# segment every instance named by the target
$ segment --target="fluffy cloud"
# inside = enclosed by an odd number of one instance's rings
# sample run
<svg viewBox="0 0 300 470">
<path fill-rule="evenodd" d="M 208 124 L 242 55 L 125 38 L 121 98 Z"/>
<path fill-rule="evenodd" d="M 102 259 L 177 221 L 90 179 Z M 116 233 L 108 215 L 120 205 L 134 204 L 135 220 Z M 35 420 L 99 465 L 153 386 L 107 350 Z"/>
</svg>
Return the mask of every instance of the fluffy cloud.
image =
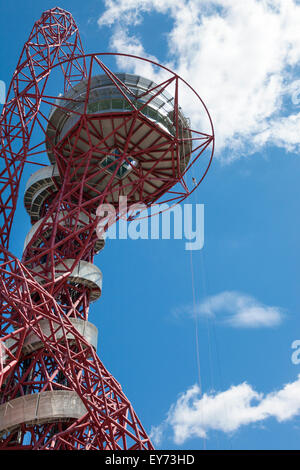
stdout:
<svg viewBox="0 0 300 470">
<path fill-rule="evenodd" d="M 279 422 L 290 420 L 300 414 L 300 374 L 296 381 L 285 385 L 282 389 L 265 395 L 257 392 L 247 383 L 240 384 L 220 393 L 200 395 L 199 387 L 195 385 L 179 396 L 175 404 L 170 407 L 166 420 L 158 426 L 151 428 L 151 438 L 157 446 L 164 440 L 171 429 L 173 441 L 179 445 L 184 443 L 187 439 L 198 437 L 202 438 L 207 437 L 209 430 L 221 431 L 225 433 L 231 433 L 238 430 L 242 426 L 259 423 L 273 417 Z"/>
<path fill-rule="evenodd" d="M 105 0 L 106 9 L 99 20 L 99 25 L 112 27 L 111 48 L 116 51 L 133 53 L 147 57 L 147 53 L 140 39 L 135 36 L 134 26 L 142 22 L 150 11 L 168 15 L 173 21 L 171 31 L 166 31 L 168 40 L 168 56 L 166 65 L 170 66 L 197 89 L 211 112 L 215 126 L 217 139 L 216 143 L 217 154 L 228 161 L 246 153 L 257 151 L 265 144 L 274 144 L 288 151 L 300 151 L 300 136 L 296 131 L 300 116 L 296 108 L 299 104 L 291 101 L 291 94 L 295 92 L 292 85 L 295 81 L 295 67 L 300 58 L 300 5 L 294 0 L 244 0 L 240 2 L 233 0 L 180 0 L 176 2 L 169 0 Z M 193 124 L 197 125 L 197 115 L 188 100 L 184 105 L 193 118 Z M 138 73 L 147 73 L 153 79 L 153 69 L 138 66 L 133 70 Z"/>
<path fill-rule="evenodd" d="M 261 303 L 253 297 L 236 291 L 225 291 L 216 295 L 208 297 L 194 307 L 193 305 L 187 305 L 176 308 L 173 312 L 175 316 L 187 315 L 192 316 L 197 315 L 201 317 L 213 317 L 230 326 L 240 328 L 274 327 L 279 325 L 282 321 L 284 317 L 284 313 L 282 308 L 274 306 L 268 306 Z"/>
</svg>

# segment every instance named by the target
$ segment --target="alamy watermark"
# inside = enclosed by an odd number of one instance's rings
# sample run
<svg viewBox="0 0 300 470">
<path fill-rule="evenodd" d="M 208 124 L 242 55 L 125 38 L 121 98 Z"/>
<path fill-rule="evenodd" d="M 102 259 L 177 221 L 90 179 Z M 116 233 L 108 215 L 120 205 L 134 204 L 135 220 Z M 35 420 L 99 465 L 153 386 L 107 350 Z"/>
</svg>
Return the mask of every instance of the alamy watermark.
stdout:
<svg viewBox="0 0 300 470">
<path fill-rule="evenodd" d="M 100 218 L 97 228 L 97 234 L 99 238 L 142 240 L 156 240 L 160 239 L 167 240 L 173 239 L 180 240 L 185 240 L 185 250 L 201 250 L 204 245 L 204 204 L 188 204 L 176 205 L 172 207 L 165 203 L 159 206 L 155 205 L 148 207 L 144 204 L 140 203 L 127 205 L 127 196 L 120 196 L 119 201 L 118 212 L 112 204 L 103 204 L 98 207 L 97 214 Z M 117 213 L 121 215 L 117 225 L 115 222 L 117 217 Z"/>
<path fill-rule="evenodd" d="M 294 349 L 294 352 L 292 353 L 291 360 L 294 365 L 299 365 L 300 363 L 300 340 L 294 340 L 291 346 L 292 349 Z"/>
</svg>

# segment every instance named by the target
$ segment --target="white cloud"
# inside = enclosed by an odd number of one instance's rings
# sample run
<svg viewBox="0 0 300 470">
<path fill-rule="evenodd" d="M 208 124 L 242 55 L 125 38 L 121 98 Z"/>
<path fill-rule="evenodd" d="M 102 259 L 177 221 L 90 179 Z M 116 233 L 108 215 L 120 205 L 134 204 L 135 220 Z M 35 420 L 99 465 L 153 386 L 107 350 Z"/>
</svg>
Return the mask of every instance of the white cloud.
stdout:
<svg viewBox="0 0 300 470">
<path fill-rule="evenodd" d="M 254 138 L 254 142 L 260 145 L 264 145 L 267 143 L 271 143 L 276 146 L 281 147 L 285 147 L 287 151 L 300 153 L 300 141 L 299 137 L 300 121 L 300 113 L 292 114 L 286 117 L 283 117 L 271 120 L 266 128 L 259 134 Z"/>
<path fill-rule="evenodd" d="M 207 105 L 212 115 L 216 130 L 216 146 L 219 157 L 230 160 L 244 153 L 249 153 L 258 150 L 264 145 L 271 143 L 290 151 L 299 150 L 300 136 L 295 132 L 299 117 L 290 97 L 292 90 L 290 85 L 295 79 L 293 70 L 300 58 L 300 5 L 294 0 L 244 0 L 240 2 L 233 0 L 180 0 L 176 2 L 172 0 L 105 0 L 106 9 L 98 22 L 100 26 L 108 25 L 113 28 L 111 45 L 114 51 L 124 52 L 133 51 L 144 56 L 148 55 L 140 39 L 135 36 L 134 26 L 146 19 L 148 12 L 153 11 L 168 15 L 173 21 L 171 30 L 167 31 L 168 45 L 167 65 L 171 66 L 197 90 Z M 293 107 L 294 117 L 284 115 L 286 98 Z M 190 113 L 196 125 L 198 120 L 194 109 L 190 107 Z M 135 72 L 152 72 L 138 67 Z M 185 108 L 189 111 L 190 104 L 188 101 Z M 153 24 L 153 34 L 157 33 Z"/>
<path fill-rule="evenodd" d="M 122 28 L 118 26 L 111 40 L 111 44 L 112 50 L 141 57 L 145 57 L 158 63 L 158 59 L 156 57 L 146 53 L 142 44 L 137 38 L 133 36 L 129 36 L 127 29 Z M 158 75 L 157 71 L 153 69 L 152 65 L 147 62 L 131 62 L 125 57 L 117 57 L 117 63 L 120 70 L 127 70 L 129 66 L 133 73 L 139 74 L 148 78 L 158 81 L 163 79 L 163 74 Z"/>
<path fill-rule="evenodd" d="M 300 414 L 300 374 L 296 381 L 285 385 L 282 389 L 265 395 L 254 390 L 251 385 L 244 383 L 234 386 L 223 392 L 200 395 L 199 387 L 195 385 L 179 396 L 175 404 L 170 407 L 166 420 L 158 426 L 151 428 L 151 440 L 158 446 L 166 437 L 171 429 L 174 442 L 179 445 L 184 443 L 188 439 L 197 437 L 206 438 L 210 430 L 221 431 L 225 433 L 232 433 L 241 427 L 255 423 L 260 423 L 270 418 L 275 418 L 279 423 L 292 419 Z"/>
<path fill-rule="evenodd" d="M 173 313 L 177 316 L 184 315 L 194 316 L 195 314 L 201 317 L 213 317 L 219 319 L 224 323 L 230 326 L 240 328 L 248 328 L 271 327 L 277 326 L 282 322 L 284 315 L 283 309 L 275 306 L 267 306 L 261 303 L 253 297 L 236 291 L 225 291 L 216 295 L 208 297 L 194 307 L 193 305 L 188 305 L 176 308 Z"/>
</svg>

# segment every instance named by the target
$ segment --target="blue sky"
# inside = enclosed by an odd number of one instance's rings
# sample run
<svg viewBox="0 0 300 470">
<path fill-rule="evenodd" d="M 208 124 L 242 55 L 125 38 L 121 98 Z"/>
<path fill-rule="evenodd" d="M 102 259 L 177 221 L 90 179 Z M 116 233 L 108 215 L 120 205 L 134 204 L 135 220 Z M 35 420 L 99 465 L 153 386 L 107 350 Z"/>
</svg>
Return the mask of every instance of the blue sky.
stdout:
<svg viewBox="0 0 300 470">
<path fill-rule="evenodd" d="M 208 0 L 153 0 L 61 1 L 57 5 L 45 0 L 23 2 L 14 0 L 1 6 L 0 29 L 0 79 L 8 84 L 24 44 L 34 23 L 45 9 L 59 6 L 71 12 L 77 22 L 86 52 L 127 51 L 154 57 L 160 62 L 171 66 L 193 85 L 209 107 L 216 130 L 216 155 L 206 178 L 188 202 L 205 204 L 205 242 L 203 250 L 192 252 L 196 305 L 194 312 L 190 252 L 186 251 L 182 240 L 109 240 L 104 251 L 94 259 L 104 275 L 102 298 L 91 307 L 90 319 L 99 329 L 98 353 L 104 364 L 120 382 L 147 430 L 162 449 L 299 449 L 300 386 L 298 378 L 300 367 L 291 363 L 292 341 L 300 339 L 299 254 L 299 176 L 300 172 L 299 139 L 300 110 L 298 101 L 300 44 L 299 24 L 300 6 L 293 0 L 258 1 Z M 27 177 L 36 169 L 28 167 L 24 176 L 11 244 L 12 253 L 21 256 L 24 238 L 31 225 L 21 200 Z M 195 333 L 195 313 L 197 318 L 201 383 L 200 392 L 195 386 L 198 379 Z M 191 104 L 191 114 L 197 119 Z M 243 10 L 236 4 L 243 3 Z"/>
</svg>

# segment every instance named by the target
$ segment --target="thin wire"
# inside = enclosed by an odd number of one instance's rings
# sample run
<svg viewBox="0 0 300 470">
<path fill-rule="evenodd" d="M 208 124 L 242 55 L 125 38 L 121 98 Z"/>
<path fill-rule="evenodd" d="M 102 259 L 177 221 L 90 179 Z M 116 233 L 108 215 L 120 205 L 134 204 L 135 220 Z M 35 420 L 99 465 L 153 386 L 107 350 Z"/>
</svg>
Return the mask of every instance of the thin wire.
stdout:
<svg viewBox="0 0 300 470">
<path fill-rule="evenodd" d="M 214 390 L 215 389 L 214 372 L 213 361 L 212 350 L 211 329 L 210 317 L 207 315 L 206 319 L 206 323 L 208 339 L 209 364 L 211 388 Z M 201 261 L 201 267 L 202 289 L 204 297 L 204 298 L 208 298 L 207 284 L 206 279 L 206 272 L 204 264 L 204 257 L 202 249 L 200 253 Z"/>
<path fill-rule="evenodd" d="M 190 250 L 190 257 L 191 275 L 192 283 L 193 303 L 193 307 L 195 327 L 195 339 L 196 353 L 197 373 L 200 396 L 200 398 L 203 393 L 201 375 L 200 355 L 199 346 L 199 336 L 198 329 L 199 331 L 198 322 L 198 315 L 196 305 L 195 282 L 194 274 L 193 255 L 193 250 Z M 195 177 L 195 170 L 193 165 L 192 170 L 192 179 L 194 183 Z M 204 435 L 203 440 L 203 450 L 206 450 L 206 439 Z M 185 146 L 184 151 L 185 153 Z"/>
<path fill-rule="evenodd" d="M 194 277 L 194 272 L 193 261 L 192 250 L 190 250 L 191 275 L 192 281 L 193 304 L 193 308 L 195 325 L 195 335 L 196 351 L 197 373 L 199 389 L 200 389 L 200 394 L 202 394 L 202 384 L 201 377 L 200 356 L 199 348 L 198 327 L 198 318 L 196 306 L 195 284 Z"/>
<path fill-rule="evenodd" d="M 196 306 L 196 298 L 195 289 L 194 272 L 193 259 L 192 250 L 190 250 L 191 275 L 192 282 L 193 304 L 194 317 L 195 325 L 195 336 L 196 352 L 197 372 L 199 389 L 200 397 L 202 394 L 202 384 L 201 377 L 200 356 L 199 346 L 198 323 L 198 318 Z M 203 450 L 206 450 L 206 439 L 207 438 L 203 437 Z"/>
<path fill-rule="evenodd" d="M 214 317 L 212 317 L 211 328 L 212 332 L 212 336 L 215 346 L 215 350 L 217 362 L 217 367 L 219 378 L 219 385 L 221 390 L 224 390 L 224 383 L 221 364 L 219 347 L 218 344 L 218 340 L 216 330 L 216 322 Z M 203 280 L 205 296 L 208 298 L 210 290 L 209 284 L 209 280 L 206 272 L 205 263 L 204 253 L 201 253 L 202 262 Z M 227 416 L 227 419 L 229 419 L 230 414 L 227 406 L 225 404 L 225 412 Z M 228 435 L 229 443 L 229 448 L 232 449 L 232 438 Z M 217 436 L 217 441 L 220 449 L 220 444 L 218 434 Z"/>
<path fill-rule="evenodd" d="M 211 324 L 210 319 L 208 315 L 206 321 L 207 327 L 208 340 L 209 360 L 210 375 L 211 381 L 211 386 L 214 390 L 214 382 L 213 363 L 212 348 L 212 344 L 210 330 Z M 204 255 L 201 249 L 201 270 L 202 286 L 204 297 L 208 298 L 209 295 L 207 287 L 208 282 L 206 273 Z M 215 346 L 217 358 L 217 362 L 219 367 L 220 372 L 220 366 L 218 350 L 217 341 L 215 335 Z M 220 441 L 217 433 L 217 448 L 220 449 Z M 214 327 L 215 321 L 213 316 L 212 325 L 212 330 L 215 331 Z"/>
</svg>

